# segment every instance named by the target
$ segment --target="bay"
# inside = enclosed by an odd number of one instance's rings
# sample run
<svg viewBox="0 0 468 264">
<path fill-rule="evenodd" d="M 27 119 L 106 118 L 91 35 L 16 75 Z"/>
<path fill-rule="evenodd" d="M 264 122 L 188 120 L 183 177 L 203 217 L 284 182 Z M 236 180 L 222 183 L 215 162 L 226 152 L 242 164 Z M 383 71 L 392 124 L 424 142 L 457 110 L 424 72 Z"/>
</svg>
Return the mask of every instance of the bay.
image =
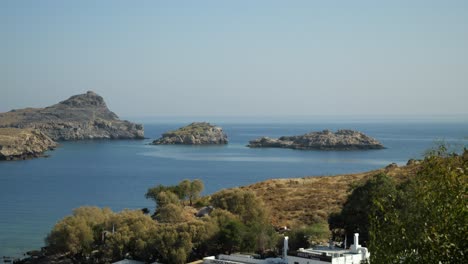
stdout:
<svg viewBox="0 0 468 264">
<path fill-rule="evenodd" d="M 393 162 L 403 166 L 410 158 L 422 158 L 424 152 L 438 141 L 442 140 L 459 148 L 468 143 L 468 123 L 464 121 L 454 121 L 446 122 L 426 120 L 420 122 L 392 120 L 388 121 L 373 120 L 369 121 L 325 120 L 321 119 L 317 121 L 279 121 L 268 123 L 229 121 L 216 123 L 224 128 L 229 137 L 230 143 L 224 146 L 153 146 L 147 144 L 164 132 L 186 125 L 186 121 L 167 120 L 156 122 L 145 120 L 145 133 L 147 140 L 103 140 L 68 142 L 61 142 L 60 147 L 49 153 L 51 157 L 12 162 L 0 162 L 0 256 L 19 256 L 28 250 L 37 249 L 44 245 L 44 239 L 48 232 L 58 220 L 72 212 L 73 208 L 85 205 L 108 207 L 114 210 L 148 208 L 153 210 L 154 204 L 144 197 L 146 189 L 157 184 L 175 184 L 184 179 L 201 179 L 205 184 L 204 195 L 226 188 L 245 185 L 273 178 L 281 178 L 330 175 L 367 171 L 383 167 Z M 381 150 L 355 151 L 307 151 L 284 149 L 250 149 L 245 146 L 249 140 L 262 136 L 278 137 L 285 135 L 296 135 L 324 129 L 336 130 L 342 128 L 358 130 L 381 141 L 388 148 Z"/>
</svg>

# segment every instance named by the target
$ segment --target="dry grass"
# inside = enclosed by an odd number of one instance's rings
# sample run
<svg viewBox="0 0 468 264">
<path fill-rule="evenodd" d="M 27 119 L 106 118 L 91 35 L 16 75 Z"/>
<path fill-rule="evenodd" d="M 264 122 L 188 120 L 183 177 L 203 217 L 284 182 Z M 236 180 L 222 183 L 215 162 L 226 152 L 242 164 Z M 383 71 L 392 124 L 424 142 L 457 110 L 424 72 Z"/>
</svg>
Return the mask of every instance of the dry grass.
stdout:
<svg viewBox="0 0 468 264">
<path fill-rule="evenodd" d="M 272 224 L 276 226 L 294 226 L 305 225 L 327 220 L 329 214 L 340 210 L 350 192 L 352 186 L 364 182 L 373 176 L 383 172 L 392 177 L 398 182 L 408 178 L 415 174 L 419 165 L 410 165 L 401 167 L 382 169 L 367 172 L 332 176 L 312 177 L 281 179 L 273 179 L 240 188 L 253 191 L 270 207 L 272 215 Z"/>
<path fill-rule="evenodd" d="M 31 133 L 31 130 L 29 129 L 8 128 L 0 128 L 0 146 L 5 146 L 14 145 L 18 138 L 21 137 L 25 136 L 30 133 Z"/>
<path fill-rule="evenodd" d="M 3 113 L 0 113 L 0 127 L 6 127 L 14 125 L 12 124 L 17 124 L 22 122 L 23 121 L 25 116 L 29 115 L 38 111 L 42 110 L 42 108 L 24 108 L 26 109 L 21 109 Z"/>
</svg>

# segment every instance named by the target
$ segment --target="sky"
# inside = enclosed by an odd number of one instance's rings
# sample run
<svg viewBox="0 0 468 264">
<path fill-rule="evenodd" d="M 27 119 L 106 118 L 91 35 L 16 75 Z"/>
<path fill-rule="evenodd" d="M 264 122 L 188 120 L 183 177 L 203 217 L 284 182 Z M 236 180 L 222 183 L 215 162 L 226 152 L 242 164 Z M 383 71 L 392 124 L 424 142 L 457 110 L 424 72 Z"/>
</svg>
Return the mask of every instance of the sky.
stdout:
<svg viewBox="0 0 468 264">
<path fill-rule="evenodd" d="M 468 1 L 397 0 L 393 1 L 241 1 L 47 1 L 1 0 L 0 8 L 0 112 L 27 107 L 44 107 L 89 90 L 102 95 L 110 108 L 120 116 L 276 116 L 443 115 L 468 115 Z"/>
</svg>

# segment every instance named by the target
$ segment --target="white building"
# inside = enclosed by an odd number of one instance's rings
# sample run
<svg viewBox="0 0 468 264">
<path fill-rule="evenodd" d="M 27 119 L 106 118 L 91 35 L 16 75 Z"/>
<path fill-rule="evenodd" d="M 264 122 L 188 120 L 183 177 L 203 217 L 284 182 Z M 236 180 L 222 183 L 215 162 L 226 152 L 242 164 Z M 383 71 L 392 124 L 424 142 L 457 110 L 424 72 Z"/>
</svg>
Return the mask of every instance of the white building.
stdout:
<svg viewBox="0 0 468 264">
<path fill-rule="evenodd" d="M 324 246 L 307 249 L 300 249 L 293 255 L 287 255 L 288 247 L 288 237 L 285 237 L 284 241 L 283 254 L 282 258 L 257 259 L 249 255 L 242 255 L 238 254 L 228 255 L 219 255 L 216 259 L 215 256 L 204 258 L 203 263 L 206 264 L 331 264 L 360 264 L 361 262 L 369 259 L 370 255 L 367 248 L 359 246 L 359 233 L 354 233 L 354 244 L 348 249 L 338 248 L 333 246 L 329 247 Z"/>
</svg>

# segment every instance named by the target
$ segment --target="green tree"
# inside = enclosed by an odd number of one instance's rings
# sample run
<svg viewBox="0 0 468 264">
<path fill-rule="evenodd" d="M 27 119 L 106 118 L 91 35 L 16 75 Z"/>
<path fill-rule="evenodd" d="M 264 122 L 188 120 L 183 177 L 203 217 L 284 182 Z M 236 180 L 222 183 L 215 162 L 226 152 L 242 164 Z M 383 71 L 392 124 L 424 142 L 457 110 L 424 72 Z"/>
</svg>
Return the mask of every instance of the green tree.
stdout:
<svg viewBox="0 0 468 264">
<path fill-rule="evenodd" d="M 191 187 L 191 183 L 190 180 L 186 179 L 182 181 L 178 184 L 178 189 L 180 190 L 181 198 L 181 199 L 185 200 L 188 199 L 188 195 Z"/>
<path fill-rule="evenodd" d="M 128 254 L 136 258 L 147 261 L 154 259 L 154 247 L 151 235 L 156 233 L 156 222 L 149 216 L 144 214 L 139 210 L 132 211 L 130 210 L 124 210 L 111 218 L 106 228 L 110 231 L 107 236 L 104 248 L 106 253 L 109 258 L 116 260 L 124 258 Z"/>
<path fill-rule="evenodd" d="M 188 200 L 191 207 L 194 200 L 198 198 L 204 188 L 203 181 L 196 179 L 192 181 L 187 179 L 182 181 L 178 185 L 170 186 L 158 185 L 149 189 L 145 195 L 146 199 L 151 199 L 158 204 L 158 195 L 163 192 L 170 192 L 176 195 L 179 200 Z"/>
<path fill-rule="evenodd" d="M 145 194 L 145 198 L 153 200 L 157 205 L 158 203 L 158 195 L 162 192 L 170 192 L 174 194 L 178 197 L 179 200 L 184 199 L 185 195 L 184 191 L 180 189 L 179 185 L 173 186 L 165 186 L 160 184 L 158 185 L 148 189 L 147 193 Z"/>
<path fill-rule="evenodd" d="M 204 188 L 203 182 L 201 180 L 197 179 L 194 179 L 190 184 L 188 191 L 188 197 L 190 206 L 192 206 L 194 200 L 198 198 L 203 190 Z"/>
<path fill-rule="evenodd" d="M 345 202 L 342 211 L 338 214 L 331 214 L 329 218 L 330 229 L 343 228 L 344 230 L 348 241 L 352 241 L 354 233 L 360 233 L 360 240 L 362 244 L 367 244 L 369 240 L 369 236 L 370 216 L 373 211 L 373 201 L 377 199 L 384 200 L 394 200 L 397 195 L 396 185 L 392 179 L 384 174 L 379 174 L 366 181 L 364 184 L 356 186 Z"/>
<path fill-rule="evenodd" d="M 105 223 L 114 215 L 111 210 L 107 208 L 101 209 L 97 207 L 81 207 L 74 210 L 73 215 L 66 217 L 58 222 L 46 238 L 46 243 L 49 247 L 51 251 L 61 253 L 69 252 L 73 254 L 86 254 L 90 252 L 94 243 L 101 240 L 101 234 L 104 228 Z"/>
<path fill-rule="evenodd" d="M 183 209 L 180 205 L 171 203 L 170 203 L 160 207 L 159 206 L 157 211 L 156 218 L 159 222 L 166 223 L 176 223 L 181 222 L 184 220 L 183 215 Z"/>
<path fill-rule="evenodd" d="M 231 189 L 227 190 L 223 190 L 219 192 L 212 195 L 211 199 L 212 205 L 216 208 L 224 209 L 234 214 L 239 216 L 244 224 L 255 223 L 262 223 L 267 224 L 269 220 L 269 213 L 262 200 L 256 197 L 255 193 L 250 191 L 246 191 L 239 189 Z"/>
<path fill-rule="evenodd" d="M 65 218 L 57 223 L 49 234 L 46 239 L 46 243 L 52 252 L 60 253 L 64 253 L 69 252 L 72 254 L 80 254 L 82 255 L 90 252 L 94 241 L 92 228 L 87 224 L 85 219 L 81 217 L 76 217 L 70 216 Z"/>
<path fill-rule="evenodd" d="M 371 262 L 384 263 L 466 263 L 468 254 L 468 201 L 468 152 L 465 150 L 462 156 L 447 153 L 445 145 L 434 151 L 430 152 L 421 164 L 421 168 L 417 175 L 401 186 L 401 192 L 398 198 L 394 200 L 375 199 L 374 203 L 376 210 L 373 212 L 370 231 L 372 240 L 370 246 Z"/>
<path fill-rule="evenodd" d="M 157 234 L 155 237 L 155 250 L 157 251 L 162 262 L 170 264 L 181 264 L 186 263 L 191 251 L 193 246 L 190 233 L 185 229 L 183 225 L 176 226 L 172 225 L 160 225 L 158 228 Z"/>
<path fill-rule="evenodd" d="M 163 207 L 169 204 L 171 204 L 180 205 L 180 201 L 177 195 L 170 191 L 160 191 L 156 196 L 155 200 L 158 206 L 158 208 L 161 207 Z"/>
<path fill-rule="evenodd" d="M 260 199 L 252 192 L 239 189 L 222 190 L 211 197 L 212 205 L 216 208 L 227 210 L 233 214 L 238 216 L 240 220 L 245 227 L 246 232 L 243 233 L 243 242 L 241 245 L 241 250 L 246 251 L 254 251 L 262 253 L 266 250 L 273 247 L 276 243 L 277 237 L 272 226 L 269 222 L 270 216 L 268 209 Z"/>
<path fill-rule="evenodd" d="M 308 248 L 316 245 L 320 243 L 329 239 L 330 237 L 330 231 L 327 223 L 317 223 L 309 226 L 305 226 L 298 228 L 294 229 L 288 233 L 289 239 L 289 249 L 296 250 L 300 248 Z"/>
<path fill-rule="evenodd" d="M 235 251 L 239 251 L 242 247 L 242 245 L 245 232 L 245 226 L 238 220 L 233 219 L 223 224 L 220 227 L 219 237 L 219 241 L 222 246 L 222 249 L 229 254 Z"/>
</svg>

